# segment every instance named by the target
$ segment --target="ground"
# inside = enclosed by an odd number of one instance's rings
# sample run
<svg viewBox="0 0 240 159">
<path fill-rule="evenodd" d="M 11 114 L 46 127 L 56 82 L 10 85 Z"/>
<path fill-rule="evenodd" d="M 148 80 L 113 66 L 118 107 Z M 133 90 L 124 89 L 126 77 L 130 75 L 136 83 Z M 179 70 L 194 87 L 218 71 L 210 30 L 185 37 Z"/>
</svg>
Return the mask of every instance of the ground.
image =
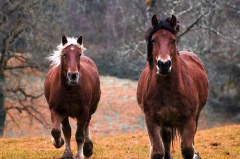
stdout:
<svg viewBox="0 0 240 159">
<path fill-rule="evenodd" d="M 195 137 L 195 144 L 196 152 L 199 152 L 200 156 L 204 159 L 240 159 L 240 125 L 232 125 L 230 126 L 220 127 L 207 130 L 199 130 Z M 131 134 L 107 137 L 93 137 L 94 151 L 93 155 L 89 158 L 92 159 L 149 159 L 150 146 L 147 133 L 134 133 L 136 134 Z M 0 159 L 37 159 L 41 158 L 48 159 L 55 159 L 60 158 L 64 150 L 64 145 L 61 149 L 56 149 L 52 144 L 51 140 L 51 136 L 46 136 L 36 137 L 28 136 L 30 137 L 14 138 L 0 138 Z M 179 145 L 180 141 L 176 140 L 174 143 L 174 147 L 171 151 L 174 159 L 182 159 Z M 76 144 L 74 140 L 74 136 L 72 136 L 71 143 L 73 155 L 76 151 Z"/>
</svg>

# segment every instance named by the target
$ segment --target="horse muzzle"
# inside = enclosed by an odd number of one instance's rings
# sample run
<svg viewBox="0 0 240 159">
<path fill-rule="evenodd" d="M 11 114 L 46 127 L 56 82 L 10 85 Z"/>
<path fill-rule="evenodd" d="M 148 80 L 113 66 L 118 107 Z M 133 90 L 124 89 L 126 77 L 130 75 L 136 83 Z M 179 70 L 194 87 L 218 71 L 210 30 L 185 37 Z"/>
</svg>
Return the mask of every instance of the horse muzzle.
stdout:
<svg viewBox="0 0 240 159">
<path fill-rule="evenodd" d="M 165 76 L 171 73 L 172 64 L 171 60 L 161 61 L 163 60 L 158 60 L 157 63 L 157 74 L 159 74 Z"/>
<path fill-rule="evenodd" d="M 79 72 L 71 73 L 73 72 L 68 72 L 67 75 L 68 83 L 71 85 L 75 85 L 79 83 Z"/>
</svg>

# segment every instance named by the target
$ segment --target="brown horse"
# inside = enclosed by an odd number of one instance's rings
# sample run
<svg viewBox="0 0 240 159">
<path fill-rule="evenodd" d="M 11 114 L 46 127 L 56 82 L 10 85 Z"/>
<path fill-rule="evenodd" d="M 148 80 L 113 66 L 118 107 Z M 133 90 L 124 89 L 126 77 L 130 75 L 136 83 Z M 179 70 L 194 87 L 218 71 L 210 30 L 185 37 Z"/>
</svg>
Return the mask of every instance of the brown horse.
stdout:
<svg viewBox="0 0 240 159">
<path fill-rule="evenodd" d="M 89 58 L 82 55 L 84 49 L 81 35 L 78 39 L 70 38 L 66 38 L 64 35 L 62 38 L 62 42 L 57 48 L 53 55 L 48 58 L 52 61 L 49 72 L 47 73 L 44 85 L 44 91 L 47 102 L 48 102 L 51 113 L 52 129 L 51 133 L 53 138 L 53 144 L 56 148 L 60 148 L 64 144 L 64 140 L 61 137 L 60 122 L 62 125 L 62 130 L 65 138 L 65 151 L 61 158 L 72 158 L 73 156 L 70 146 L 71 130 L 68 117 L 76 118 L 77 122 L 77 129 L 75 137 L 76 138 L 77 146 L 76 159 L 84 159 L 84 156 L 89 157 L 93 154 L 93 145 L 91 138 L 89 127 L 91 116 L 96 110 L 100 97 L 100 84 L 98 72 L 96 66 L 93 61 Z"/>
<path fill-rule="evenodd" d="M 200 158 L 195 152 L 194 145 L 194 138 L 197 128 L 198 119 L 201 111 L 205 104 L 208 96 L 208 81 L 206 72 L 203 64 L 197 56 L 190 52 L 184 51 L 178 52 L 176 46 L 176 35 L 179 30 L 178 21 L 174 15 L 170 18 L 163 20 L 158 20 L 155 14 L 151 19 L 152 26 L 146 33 L 147 49 L 148 53 L 147 58 L 148 62 L 143 71 L 139 80 L 137 92 L 137 97 L 138 103 L 144 113 L 151 146 L 150 155 L 152 159 L 171 159 L 170 150 L 171 142 L 173 138 L 175 130 L 177 129 L 181 136 L 181 150 L 183 158 L 187 159 Z"/>
</svg>

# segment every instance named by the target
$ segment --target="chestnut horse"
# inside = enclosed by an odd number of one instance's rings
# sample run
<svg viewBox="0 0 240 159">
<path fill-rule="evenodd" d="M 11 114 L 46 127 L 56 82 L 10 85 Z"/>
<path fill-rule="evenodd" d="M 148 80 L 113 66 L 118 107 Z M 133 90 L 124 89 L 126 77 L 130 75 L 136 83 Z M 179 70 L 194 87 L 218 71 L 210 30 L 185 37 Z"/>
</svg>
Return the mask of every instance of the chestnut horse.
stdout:
<svg viewBox="0 0 240 159">
<path fill-rule="evenodd" d="M 50 108 L 52 125 L 52 129 L 51 133 L 53 138 L 53 144 L 56 148 L 60 148 L 64 144 L 64 140 L 61 137 L 60 122 L 62 125 L 62 129 L 65 139 L 65 150 L 61 158 L 72 158 L 73 156 L 70 146 L 71 130 L 68 117 L 76 118 L 77 122 L 77 129 L 75 137 L 76 138 L 77 146 L 76 159 L 84 159 L 84 156 L 89 157 L 93 154 L 93 145 L 91 138 L 89 127 L 91 116 L 96 110 L 100 97 L 100 84 L 98 72 L 96 66 L 93 61 L 89 58 L 82 55 L 84 49 L 81 35 L 78 39 L 70 38 L 66 38 L 64 35 L 62 38 L 62 42 L 57 48 L 53 55 L 48 58 L 52 61 L 48 74 L 47 73 L 44 85 L 44 90 L 45 96 Z"/>
<path fill-rule="evenodd" d="M 178 21 L 174 15 L 170 18 L 163 20 L 158 20 L 155 14 L 151 19 L 152 26 L 146 33 L 147 49 L 148 53 L 147 57 L 148 63 L 145 67 L 140 77 L 137 90 L 137 101 L 145 116 L 145 120 L 151 146 L 150 155 L 152 159 L 171 159 L 170 148 L 176 129 L 177 129 L 181 137 L 181 150 L 183 158 L 187 159 L 200 158 L 195 152 L 194 145 L 194 138 L 197 128 L 198 119 L 201 111 L 205 104 L 208 96 L 208 80 L 204 65 L 196 55 L 190 52 L 184 51 L 178 52 L 176 45 L 176 35 L 179 30 Z"/>
</svg>

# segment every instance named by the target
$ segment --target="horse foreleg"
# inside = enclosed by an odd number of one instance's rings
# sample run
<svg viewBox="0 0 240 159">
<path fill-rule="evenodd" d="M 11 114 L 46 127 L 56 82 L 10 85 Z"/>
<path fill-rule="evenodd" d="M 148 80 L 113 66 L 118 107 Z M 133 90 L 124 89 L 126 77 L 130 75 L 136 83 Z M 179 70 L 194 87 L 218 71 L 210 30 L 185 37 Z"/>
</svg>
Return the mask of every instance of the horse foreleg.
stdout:
<svg viewBox="0 0 240 159">
<path fill-rule="evenodd" d="M 60 123 L 62 119 L 62 117 L 53 109 L 51 109 L 51 117 L 52 125 L 52 129 L 51 133 L 53 138 L 52 139 L 53 145 L 57 148 L 63 147 L 61 146 L 64 144 L 64 140 L 61 137 Z"/>
<path fill-rule="evenodd" d="M 182 155 L 184 159 L 193 159 L 195 151 L 194 144 L 193 146 L 195 132 L 196 128 L 196 121 L 191 119 L 189 120 L 185 123 L 185 124 L 184 128 L 181 133 L 182 135 Z"/>
<path fill-rule="evenodd" d="M 88 111 L 86 110 L 79 116 L 82 118 L 78 118 L 77 121 L 77 128 L 76 135 L 75 139 L 76 137 L 77 146 L 77 150 L 75 159 L 84 159 L 83 150 L 84 141 L 85 129 L 88 119 Z M 87 109 L 86 107 L 85 109 Z"/>
<path fill-rule="evenodd" d="M 62 130 L 64 135 L 65 141 L 65 149 L 64 153 L 61 158 L 62 159 L 71 159 L 73 158 L 73 154 L 72 154 L 70 145 L 71 133 L 71 128 L 70 126 L 68 117 L 66 117 L 62 122 Z"/>
<path fill-rule="evenodd" d="M 172 136 L 173 134 L 172 129 L 165 127 L 164 126 L 161 130 L 161 135 L 164 145 L 165 151 L 165 155 L 164 159 L 172 159 L 170 152 L 171 144 L 172 139 L 173 141 Z"/>
<path fill-rule="evenodd" d="M 90 117 L 86 124 L 85 129 L 85 140 L 84 144 L 83 149 L 84 156 L 89 157 L 93 154 L 93 144 L 91 138 L 90 130 L 89 125 L 91 117 Z"/>
<path fill-rule="evenodd" d="M 159 126 L 156 122 L 153 117 L 151 118 L 145 116 L 146 120 L 146 124 L 149 137 L 149 139 L 151 144 L 151 148 L 150 153 L 151 159 L 163 159 L 164 157 L 165 152 L 163 143 L 162 139 L 160 135 L 160 128 Z"/>
</svg>

